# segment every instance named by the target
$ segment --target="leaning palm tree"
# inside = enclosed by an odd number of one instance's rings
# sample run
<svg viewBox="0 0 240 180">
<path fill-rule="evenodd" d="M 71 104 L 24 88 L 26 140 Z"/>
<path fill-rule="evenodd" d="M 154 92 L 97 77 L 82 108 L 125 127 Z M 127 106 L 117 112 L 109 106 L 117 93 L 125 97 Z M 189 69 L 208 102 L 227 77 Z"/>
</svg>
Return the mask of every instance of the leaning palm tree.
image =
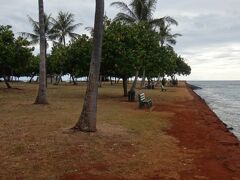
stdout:
<svg viewBox="0 0 240 180">
<path fill-rule="evenodd" d="M 47 104 L 46 89 L 46 51 L 46 43 L 45 30 L 44 13 L 44 9 L 43 0 L 39 0 L 38 3 L 39 1 L 39 28 L 40 46 L 40 60 L 39 69 L 39 84 L 38 93 L 35 102 L 35 104 Z"/>
<path fill-rule="evenodd" d="M 97 106 L 98 84 L 100 71 L 100 67 L 102 48 L 103 29 L 104 11 L 104 0 L 96 0 L 95 25 L 94 23 L 93 47 L 91 60 L 90 67 L 89 76 L 89 80 L 86 92 L 82 111 L 79 119 L 75 126 L 73 128 L 74 130 L 78 130 L 86 132 L 95 132 L 96 130 L 96 122 Z"/>
<path fill-rule="evenodd" d="M 56 39 L 59 43 L 62 43 L 65 47 L 66 45 L 66 37 L 68 36 L 71 38 L 76 38 L 80 35 L 78 34 L 73 32 L 81 25 L 83 25 L 80 23 L 74 24 L 75 20 L 74 21 L 74 16 L 73 14 L 68 12 L 64 12 L 60 11 L 56 19 L 52 18 L 51 19 L 53 27 L 51 30 L 51 37 L 52 39 Z"/>
</svg>

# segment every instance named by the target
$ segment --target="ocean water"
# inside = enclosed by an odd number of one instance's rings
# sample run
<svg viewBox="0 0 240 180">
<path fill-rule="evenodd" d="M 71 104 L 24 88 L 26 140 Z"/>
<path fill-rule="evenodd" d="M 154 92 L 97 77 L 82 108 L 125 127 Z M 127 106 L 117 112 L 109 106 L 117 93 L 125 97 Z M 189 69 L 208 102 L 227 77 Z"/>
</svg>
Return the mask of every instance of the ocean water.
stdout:
<svg viewBox="0 0 240 180">
<path fill-rule="evenodd" d="M 209 106 L 217 115 L 229 128 L 233 128 L 232 132 L 240 139 L 240 81 L 188 81 L 189 84 L 197 86 L 203 88 L 194 90 L 197 94 L 203 98 Z"/>
</svg>

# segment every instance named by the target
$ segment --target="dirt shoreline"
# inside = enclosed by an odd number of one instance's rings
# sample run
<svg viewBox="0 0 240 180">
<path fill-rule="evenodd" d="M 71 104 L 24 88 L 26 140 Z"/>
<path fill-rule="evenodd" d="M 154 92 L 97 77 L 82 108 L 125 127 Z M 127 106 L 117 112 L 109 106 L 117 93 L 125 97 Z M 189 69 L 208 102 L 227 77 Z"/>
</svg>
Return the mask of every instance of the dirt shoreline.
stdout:
<svg viewBox="0 0 240 180">
<path fill-rule="evenodd" d="M 204 105 L 205 103 L 206 105 L 209 109 L 216 117 L 220 122 L 221 123 L 226 127 L 226 131 L 230 131 L 228 132 L 230 133 L 234 136 L 236 137 L 236 138 L 239 142 L 240 144 L 240 139 L 238 139 L 238 137 L 231 131 L 231 127 L 227 127 L 229 126 L 221 120 L 219 116 L 218 118 L 218 116 L 208 105 L 204 98 L 203 98 L 194 91 L 196 89 L 203 89 L 200 87 L 194 86 L 185 82 L 186 83 L 186 87 L 191 94 L 193 94 L 202 101 L 203 101 Z"/>
<path fill-rule="evenodd" d="M 179 140 L 179 146 L 189 149 L 193 150 L 197 153 L 194 153 L 194 158 L 193 162 L 194 166 L 191 171 L 181 172 L 181 177 L 185 180 L 192 179 L 233 180 L 240 179 L 240 143 L 236 136 L 231 132 L 230 132 L 226 126 L 208 106 L 205 101 L 199 96 L 187 85 L 185 85 L 189 93 L 193 96 L 193 100 L 173 104 L 168 107 L 164 107 L 165 111 L 170 109 L 175 112 L 175 116 L 171 119 L 172 127 L 168 131 L 169 135 L 173 136 Z M 177 107 L 173 107 L 178 104 L 185 105 L 180 111 L 176 110 Z"/>
</svg>

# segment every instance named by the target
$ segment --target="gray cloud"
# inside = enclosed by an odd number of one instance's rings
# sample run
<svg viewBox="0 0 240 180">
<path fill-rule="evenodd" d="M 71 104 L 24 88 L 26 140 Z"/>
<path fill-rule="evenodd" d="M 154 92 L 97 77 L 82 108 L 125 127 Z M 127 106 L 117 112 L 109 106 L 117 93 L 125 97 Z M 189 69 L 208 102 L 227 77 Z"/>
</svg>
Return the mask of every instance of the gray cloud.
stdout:
<svg viewBox="0 0 240 180">
<path fill-rule="evenodd" d="M 173 16 L 179 23 L 179 27 L 173 27 L 173 32 L 177 32 L 183 34 L 183 37 L 179 37 L 176 47 L 177 52 L 187 59 L 187 61 L 192 67 L 192 75 L 187 78 L 190 79 L 240 79 L 240 26 L 240 14 L 238 9 L 240 6 L 240 0 L 210 0 L 186 0 L 182 1 L 176 0 L 159 0 L 154 17 Z M 31 32 L 31 27 L 27 19 L 27 14 L 36 19 L 38 15 L 37 8 L 37 1 L 29 0 L 23 0 L 19 1 L 13 0 L 0 0 L 1 5 L 0 18 L 0 24 L 9 24 L 13 26 L 14 32 L 23 32 L 21 31 Z M 87 33 L 84 28 L 88 26 L 93 26 L 95 1 L 71 0 L 66 1 L 62 0 L 45 0 L 45 10 L 47 14 L 51 13 L 54 17 L 59 10 L 69 11 L 75 14 L 76 22 L 80 22 L 85 25 L 77 30 L 78 33 Z M 115 0 L 106 0 L 106 13 L 110 18 L 114 17 L 118 10 L 108 5 Z M 125 2 L 129 2 L 129 0 L 122 0 Z"/>
</svg>

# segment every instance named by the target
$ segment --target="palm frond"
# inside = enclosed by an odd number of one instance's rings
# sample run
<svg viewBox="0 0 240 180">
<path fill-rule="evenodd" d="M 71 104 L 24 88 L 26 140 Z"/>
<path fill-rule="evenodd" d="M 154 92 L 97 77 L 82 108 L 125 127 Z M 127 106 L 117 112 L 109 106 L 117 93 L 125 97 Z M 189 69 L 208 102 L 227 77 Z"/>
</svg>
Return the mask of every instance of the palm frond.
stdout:
<svg viewBox="0 0 240 180">
<path fill-rule="evenodd" d="M 156 19 L 151 19 L 149 22 L 150 25 L 153 26 L 158 26 L 159 27 L 164 25 L 164 18 L 158 18 Z"/>
<path fill-rule="evenodd" d="M 56 19 L 52 18 L 51 19 L 52 26 L 53 26 L 51 30 L 50 29 L 51 34 L 50 38 L 52 39 L 56 39 L 61 43 L 65 41 L 66 36 L 68 36 L 72 38 L 74 37 L 76 33 L 72 32 L 75 30 L 81 25 L 83 24 L 81 23 L 74 24 L 75 20 L 74 21 L 74 16 L 72 13 L 60 11 Z"/>
<path fill-rule="evenodd" d="M 69 33 L 69 36 L 74 39 L 77 39 L 80 35 L 76 33 Z"/>
<path fill-rule="evenodd" d="M 175 45 L 176 44 L 176 40 L 170 37 L 165 40 L 171 45 Z"/>
<path fill-rule="evenodd" d="M 177 26 L 178 24 L 178 22 L 173 18 L 169 16 L 164 16 L 163 18 L 165 22 L 168 22 L 166 23 L 172 24 Z"/>
<path fill-rule="evenodd" d="M 133 12 L 137 18 L 138 21 L 141 21 L 146 18 L 143 17 L 144 11 L 143 13 L 144 9 L 144 4 L 146 0 L 133 0 L 130 4 L 130 6 Z"/>
<path fill-rule="evenodd" d="M 21 32 L 19 33 L 20 35 L 21 36 L 25 38 L 30 39 L 30 44 L 37 44 L 39 41 L 39 36 L 35 34 L 25 32 Z"/>
<path fill-rule="evenodd" d="M 136 22 L 136 19 L 126 14 L 122 13 L 118 13 L 114 19 L 112 20 L 115 21 L 121 21 L 127 23 L 132 23 Z"/>
<path fill-rule="evenodd" d="M 171 36 L 174 38 L 183 36 L 181 35 L 183 34 L 176 33 Z"/>
<path fill-rule="evenodd" d="M 137 19 L 136 15 L 135 15 L 131 9 L 130 9 L 126 3 L 122 2 L 115 2 L 111 3 L 111 6 L 117 6 L 115 7 L 120 8 L 124 11 L 126 11 L 126 13 L 130 16 L 135 19 Z"/>
</svg>

